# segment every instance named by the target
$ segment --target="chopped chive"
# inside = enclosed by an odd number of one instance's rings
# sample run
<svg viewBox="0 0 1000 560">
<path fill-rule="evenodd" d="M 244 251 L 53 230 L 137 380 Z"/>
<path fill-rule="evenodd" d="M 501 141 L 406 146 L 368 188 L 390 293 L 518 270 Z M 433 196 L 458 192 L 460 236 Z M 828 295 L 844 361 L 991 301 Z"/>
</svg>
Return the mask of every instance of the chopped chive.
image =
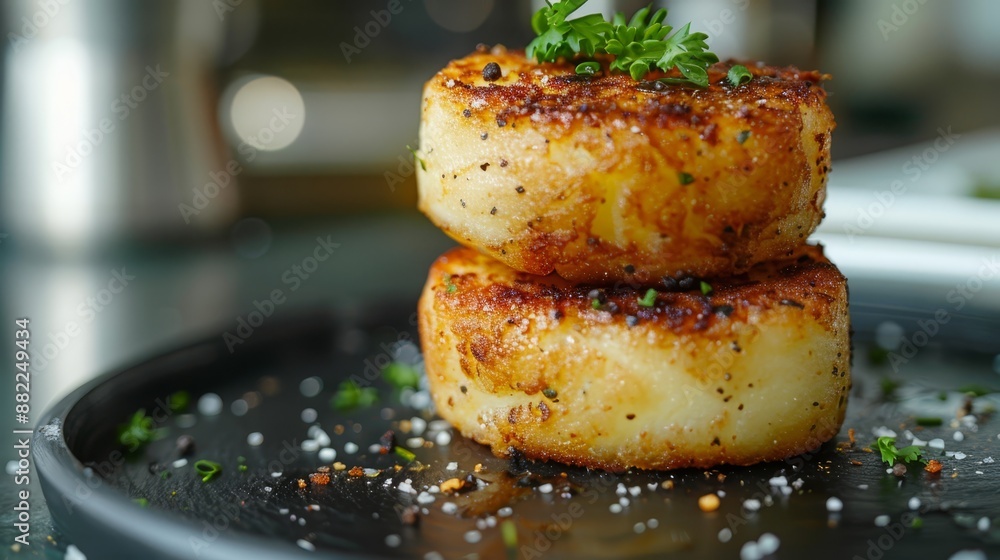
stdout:
<svg viewBox="0 0 1000 560">
<path fill-rule="evenodd" d="M 147 508 L 149 504 L 148 500 L 145 498 L 138 498 L 131 500 L 138 505 L 143 508 Z"/>
<path fill-rule="evenodd" d="M 704 281 L 700 281 L 700 289 L 702 294 L 706 296 L 710 294 L 713 290 L 712 286 L 708 283 Z"/>
<path fill-rule="evenodd" d="M 408 462 L 413 462 L 416 458 L 414 453 L 400 446 L 396 446 L 394 449 L 395 454 L 403 459 Z"/>
<path fill-rule="evenodd" d="M 248 470 L 248 466 L 245 464 L 241 464 L 237 466 L 239 472 L 247 472 Z"/>
<path fill-rule="evenodd" d="M 222 466 L 216 462 L 205 460 L 199 460 L 194 465 L 195 470 L 201 478 L 203 483 L 206 483 L 219 475 L 222 470 Z"/>
<path fill-rule="evenodd" d="M 683 172 L 678 172 L 678 179 L 681 185 L 687 185 L 692 183 L 696 180 L 694 178 L 691 174 L 681 171 Z"/>
<path fill-rule="evenodd" d="M 942 418 L 936 417 L 917 417 L 916 420 L 916 424 L 920 426 L 940 426 L 943 422 Z"/>
<path fill-rule="evenodd" d="M 658 293 L 656 289 L 649 288 L 643 297 L 638 299 L 638 304 L 643 307 L 654 307 Z"/>
<path fill-rule="evenodd" d="M 551 399 L 555 399 L 557 396 L 557 391 L 551 388 L 547 387 L 546 387 L 542 392 L 545 397 Z"/>
<path fill-rule="evenodd" d="M 600 299 L 594 298 L 596 299 L 592 299 L 591 304 L 592 308 L 596 310 L 601 308 L 602 303 L 598 300 Z"/>
<path fill-rule="evenodd" d="M 515 559 L 518 555 L 518 539 L 517 528 L 514 522 L 508 519 L 502 522 L 501 529 L 502 538 L 507 554 L 508 559 Z"/>
<path fill-rule="evenodd" d="M 739 132 L 737 136 L 737 140 L 739 144 L 744 144 L 748 140 L 751 135 L 751 130 L 745 130 L 740 132 Z"/>
</svg>

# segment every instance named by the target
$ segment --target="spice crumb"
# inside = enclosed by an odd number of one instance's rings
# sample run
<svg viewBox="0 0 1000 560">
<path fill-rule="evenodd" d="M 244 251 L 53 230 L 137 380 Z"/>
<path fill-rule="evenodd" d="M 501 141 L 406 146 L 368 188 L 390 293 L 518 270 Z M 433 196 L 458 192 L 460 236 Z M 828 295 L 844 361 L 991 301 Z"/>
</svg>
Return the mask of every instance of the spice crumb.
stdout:
<svg viewBox="0 0 1000 560">
<path fill-rule="evenodd" d="M 698 501 L 699 508 L 704 512 L 714 512 L 720 507 L 720 500 L 716 494 L 707 494 L 700 497 Z"/>
</svg>

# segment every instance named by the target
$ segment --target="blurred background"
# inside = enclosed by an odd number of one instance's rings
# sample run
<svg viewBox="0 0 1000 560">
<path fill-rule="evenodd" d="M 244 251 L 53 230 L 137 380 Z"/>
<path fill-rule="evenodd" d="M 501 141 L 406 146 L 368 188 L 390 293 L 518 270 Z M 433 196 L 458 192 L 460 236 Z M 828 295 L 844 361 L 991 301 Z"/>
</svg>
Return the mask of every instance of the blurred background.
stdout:
<svg viewBox="0 0 1000 560">
<path fill-rule="evenodd" d="M 281 289 L 283 302 L 272 301 L 275 315 L 327 305 L 362 313 L 371 302 L 414 304 L 431 260 L 452 243 L 415 211 L 416 192 L 409 146 L 417 146 L 421 85 L 450 60 L 468 54 L 480 43 L 522 47 L 531 39 L 530 16 L 541 2 L 528 0 L 381 0 L 354 2 L 307 0 L 186 0 L 151 2 L 116 0 L 5 0 L 0 15 L 5 38 L 0 67 L 0 338 L 4 356 L 11 352 L 15 317 L 31 318 L 34 373 L 31 413 L 36 417 L 51 401 L 105 371 L 200 336 L 232 330 Z M 976 274 L 1000 247 L 1000 113 L 996 102 L 1000 81 L 1000 4 L 992 0 L 673 0 L 655 2 L 672 10 L 668 21 L 706 32 L 717 54 L 823 70 L 834 77 L 826 86 L 837 121 L 827 218 L 817 236 L 852 280 L 852 290 L 893 291 L 948 304 L 948 290 Z M 983 280 L 971 295 L 985 314 L 1000 309 L 995 281 Z M 634 11 L 647 2 L 592 0 L 587 9 Z"/>
</svg>

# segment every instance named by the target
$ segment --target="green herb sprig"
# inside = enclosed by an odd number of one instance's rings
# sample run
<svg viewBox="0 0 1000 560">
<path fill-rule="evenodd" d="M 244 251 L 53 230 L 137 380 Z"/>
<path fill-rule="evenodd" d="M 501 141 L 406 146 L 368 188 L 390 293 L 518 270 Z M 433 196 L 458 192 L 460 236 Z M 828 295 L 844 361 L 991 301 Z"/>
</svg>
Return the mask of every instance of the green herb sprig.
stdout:
<svg viewBox="0 0 1000 560">
<path fill-rule="evenodd" d="M 399 362 L 393 362 L 385 367 L 382 371 L 384 378 L 394 387 L 398 389 L 411 388 L 416 389 L 419 387 L 420 375 L 418 371 L 413 367 L 407 364 Z"/>
<path fill-rule="evenodd" d="M 133 414 L 128 422 L 119 426 L 118 431 L 118 439 L 120 444 L 128 447 L 128 452 L 132 453 L 137 451 L 144 446 L 158 438 L 158 432 L 154 427 L 154 422 L 153 418 L 146 415 L 145 409 L 140 409 Z"/>
<path fill-rule="evenodd" d="M 887 436 L 877 438 L 876 446 L 881 455 L 882 460 L 891 466 L 898 461 L 906 463 L 917 461 L 925 462 L 920 457 L 921 452 L 919 447 L 915 446 L 909 446 L 899 449 L 895 446 L 895 438 Z"/>
<path fill-rule="evenodd" d="M 555 4 L 546 0 L 546 5 L 536 12 L 532 19 L 532 27 L 538 36 L 527 45 L 526 55 L 541 62 L 554 62 L 561 58 L 570 59 L 578 55 L 589 57 L 603 53 L 615 55 L 609 70 L 627 72 L 636 80 L 642 79 L 650 70 L 657 68 L 666 71 L 676 68 L 684 78 L 660 80 L 670 83 L 691 84 L 701 87 L 708 87 L 707 66 L 718 61 L 718 56 L 709 51 L 705 33 L 691 32 L 689 23 L 676 30 L 672 26 L 664 24 L 667 14 L 666 8 L 652 13 L 651 6 L 638 10 L 628 22 L 623 13 L 618 12 L 610 23 L 598 14 L 569 18 L 588 0 L 564 0 Z M 576 66 L 577 74 L 595 74 L 598 68 L 591 60 Z"/>
<path fill-rule="evenodd" d="M 378 393 L 376 389 L 372 387 L 361 387 L 353 381 L 348 380 L 341 383 L 338 387 L 338 389 L 331 401 L 331 405 L 334 409 L 345 411 L 360 407 L 368 407 L 378 402 Z"/>
</svg>

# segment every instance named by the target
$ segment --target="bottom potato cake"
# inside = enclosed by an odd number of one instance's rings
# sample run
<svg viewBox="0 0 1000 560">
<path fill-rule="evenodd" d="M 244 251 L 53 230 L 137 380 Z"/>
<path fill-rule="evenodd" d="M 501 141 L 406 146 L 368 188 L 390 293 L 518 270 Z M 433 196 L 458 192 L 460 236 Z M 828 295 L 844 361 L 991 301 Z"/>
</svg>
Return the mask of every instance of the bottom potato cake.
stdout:
<svg viewBox="0 0 1000 560">
<path fill-rule="evenodd" d="M 683 284 L 690 290 L 649 292 L 642 286 L 596 288 L 572 284 L 556 276 L 537 276 L 518 272 L 474 250 L 459 247 L 444 254 L 433 265 L 419 305 L 420 333 L 431 390 L 439 414 L 467 436 L 490 447 L 499 457 L 518 452 L 529 458 L 615 471 L 631 468 L 656 469 L 742 465 L 787 458 L 812 449 L 836 435 L 844 418 L 851 383 L 847 286 L 845 277 L 823 255 L 821 247 L 804 245 L 778 260 L 761 264 L 743 275 Z"/>
</svg>

